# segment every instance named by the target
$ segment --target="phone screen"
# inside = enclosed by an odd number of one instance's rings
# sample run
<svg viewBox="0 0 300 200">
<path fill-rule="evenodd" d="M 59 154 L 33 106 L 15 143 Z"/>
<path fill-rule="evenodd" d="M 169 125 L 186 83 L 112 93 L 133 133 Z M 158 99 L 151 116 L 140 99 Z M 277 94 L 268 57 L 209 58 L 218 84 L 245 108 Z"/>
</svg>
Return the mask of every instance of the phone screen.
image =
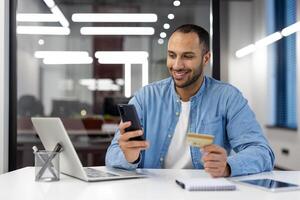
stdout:
<svg viewBox="0 0 300 200">
<path fill-rule="evenodd" d="M 131 126 L 125 129 L 126 132 L 138 130 L 142 130 L 142 128 L 135 108 L 134 105 L 128 104 L 119 104 L 118 107 L 119 113 L 121 118 L 123 122 L 131 121 Z M 136 136 L 138 137 L 130 138 L 130 140 L 144 140 L 144 137 L 142 136 Z"/>
</svg>

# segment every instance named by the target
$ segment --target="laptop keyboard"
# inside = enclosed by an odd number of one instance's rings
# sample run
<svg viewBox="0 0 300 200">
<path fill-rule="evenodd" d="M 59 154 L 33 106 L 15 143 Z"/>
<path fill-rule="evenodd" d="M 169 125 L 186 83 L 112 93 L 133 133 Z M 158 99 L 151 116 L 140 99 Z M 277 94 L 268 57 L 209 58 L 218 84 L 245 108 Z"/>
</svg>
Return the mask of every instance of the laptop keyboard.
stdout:
<svg viewBox="0 0 300 200">
<path fill-rule="evenodd" d="M 103 177 L 111 177 L 120 176 L 118 175 L 107 172 L 98 170 L 91 168 L 84 168 L 85 173 L 86 171 L 87 176 L 92 178 Z"/>
</svg>

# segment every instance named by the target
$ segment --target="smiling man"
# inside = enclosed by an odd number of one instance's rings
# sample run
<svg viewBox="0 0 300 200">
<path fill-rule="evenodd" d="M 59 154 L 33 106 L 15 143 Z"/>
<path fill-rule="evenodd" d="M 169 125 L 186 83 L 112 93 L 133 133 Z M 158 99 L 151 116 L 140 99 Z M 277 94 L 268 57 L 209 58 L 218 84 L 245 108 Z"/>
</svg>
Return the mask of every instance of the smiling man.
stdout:
<svg viewBox="0 0 300 200">
<path fill-rule="evenodd" d="M 130 127 L 130 122 L 121 122 L 113 140 L 106 154 L 106 165 L 128 169 L 143 168 L 160 168 L 203 169 L 214 177 L 224 177 L 251 174 L 272 170 L 274 163 L 274 155 L 265 138 L 253 112 L 248 105 L 247 101 L 237 89 L 229 84 L 218 81 L 203 74 L 204 68 L 209 62 L 211 55 L 209 49 L 209 33 L 201 27 L 190 24 L 179 26 L 169 38 L 167 65 L 171 77 L 148 85 L 136 93 L 129 103 L 134 105 L 136 109 L 143 127 L 142 131 L 125 132 L 125 128 Z M 187 132 L 207 134 L 214 135 L 214 144 L 208 145 L 201 149 L 189 146 L 186 139 Z M 146 141 L 134 141 L 129 139 L 144 134 Z"/>
</svg>

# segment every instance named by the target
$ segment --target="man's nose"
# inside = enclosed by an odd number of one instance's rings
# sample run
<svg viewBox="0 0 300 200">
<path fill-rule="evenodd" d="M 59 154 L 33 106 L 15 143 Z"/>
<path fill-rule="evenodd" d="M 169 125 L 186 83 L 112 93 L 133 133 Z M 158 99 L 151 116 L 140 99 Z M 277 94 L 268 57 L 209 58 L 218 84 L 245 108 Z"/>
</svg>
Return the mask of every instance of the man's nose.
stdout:
<svg viewBox="0 0 300 200">
<path fill-rule="evenodd" d="M 183 67 L 183 63 L 181 59 L 182 58 L 176 58 L 175 63 L 174 61 L 173 69 L 178 70 L 183 68 L 184 66 Z"/>
</svg>

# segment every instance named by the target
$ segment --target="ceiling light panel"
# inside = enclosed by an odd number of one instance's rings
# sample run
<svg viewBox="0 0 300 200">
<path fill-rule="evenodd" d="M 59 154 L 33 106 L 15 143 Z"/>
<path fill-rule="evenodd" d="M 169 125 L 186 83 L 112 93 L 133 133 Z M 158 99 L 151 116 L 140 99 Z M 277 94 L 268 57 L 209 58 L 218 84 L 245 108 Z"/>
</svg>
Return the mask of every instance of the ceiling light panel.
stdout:
<svg viewBox="0 0 300 200">
<path fill-rule="evenodd" d="M 57 17 L 55 15 L 51 14 L 44 14 L 28 13 L 23 13 L 25 14 L 20 13 L 19 15 L 18 13 L 16 18 L 18 22 L 57 22 L 59 21 Z"/>
<path fill-rule="evenodd" d="M 76 13 L 72 15 L 72 20 L 75 22 L 156 22 L 158 18 L 156 14 L 150 13 L 132 13 L 128 14 L 122 13 L 98 13 L 94 14 L 90 13 Z"/>
<path fill-rule="evenodd" d="M 69 23 L 67 19 L 66 19 L 64 15 L 59 8 L 55 5 L 52 9 L 51 7 L 52 14 L 53 12 L 53 15 L 57 17 L 60 23 L 63 27 L 69 27 Z"/>
<path fill-rule="evenodd" d="M 80 30 L 81 34 L 84 35 L 152 35 L 156 32 L 155 31 L 153 27 L 82 27 Z"/>
<path fill-rule="evenodd" d="M 287 36 L 294 33 L 298 31 L 300 31 L 300 21 L 298 21 L 298 22 L 291 25 L 285 28 L 281 31 L 281 33 L 283 36 Z"/>
<path fill-rule="evenodd" d="M 29 34 L 46 35 L 68 35 L 70 34 L 70 30 L 68 27 L 64 27 L 46 26 L 17 26 L 17 34 Z"/>
<path fill-rule="evenodd" d="M 36 51 L 34 55 L 37 58 L 55 57 L 61 56 L 66 57 L 70 56 L 79 57 L 88 57 L 89 55 L 90 54 L 86 51 Z"/>
</svg>

